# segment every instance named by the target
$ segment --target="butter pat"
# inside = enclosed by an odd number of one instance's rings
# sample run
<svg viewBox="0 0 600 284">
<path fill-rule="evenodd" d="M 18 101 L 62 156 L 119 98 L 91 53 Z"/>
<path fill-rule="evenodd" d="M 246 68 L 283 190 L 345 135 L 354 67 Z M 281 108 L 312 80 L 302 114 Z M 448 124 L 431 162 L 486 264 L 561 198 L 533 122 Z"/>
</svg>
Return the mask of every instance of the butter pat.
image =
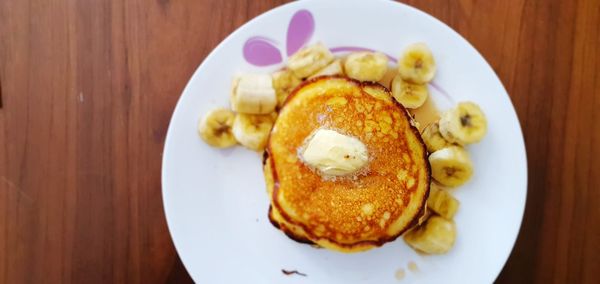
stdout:
<svg viewBox="0 0 600 284">
<path fill-rule="evenodd" d="M 319 129 L 311 136 L 307 142 L 304 150 L 301 154 L 304 161 L 308 166 L 317 170 L 322 174 L 328 176 L 340 176 L 349 175 L 356 172 L 365 166 L 368 161 L 368 153 L 365 145 L 357 138 L 341 134 L 333 130 Z"/>
</svg>

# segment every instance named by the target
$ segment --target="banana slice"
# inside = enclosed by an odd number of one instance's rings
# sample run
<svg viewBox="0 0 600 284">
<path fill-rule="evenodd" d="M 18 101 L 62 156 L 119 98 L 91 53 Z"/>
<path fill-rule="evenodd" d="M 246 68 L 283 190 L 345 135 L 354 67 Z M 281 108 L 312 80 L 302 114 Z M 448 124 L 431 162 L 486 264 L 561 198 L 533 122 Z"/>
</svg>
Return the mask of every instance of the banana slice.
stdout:
<svg viewBox="0 0 600 284">
<path fill-rule="evenodd" d="M 349 55 L 346 59 L 344 64 L 344 68 L 348 77 L 361 81 L 371 81 L 375 82 L 381 80 L 387 72 L 388 59 L 385 54 L 378 52 L 357 52 Z"/>
<path fill-rule="evenodd" d="M 439 126 L 438 122 L 434 122 L 436 123 L 429 124 L 423 131 L 421 135 L 426 145 L 428 152 L 432 153 L 441 149 L 453 145 L 445 139 L 441 134 L 439 130 Z"/>
<path fill-rule="evenodd" d="M 276 93 L 277 105 L 280 109 L 283 105 L 283 104 L 289 95 L 295 88 L 297 86 L 301 83 L 301 80 L 294 75 L 289 69 L 285 69 L 276 72 L 272 74 L 272 83 Z"/>
<path fill-rule="evenodd" d="M 433 55 L 425 43 L 415 43 L 406 47 L 406 48 L 398 60 L 398 71 L 402 78 L 417 84 L 422 84 L 430 82 L 436 74 L 436 64 Z"/>
<path fill-rule="evenodd" d="M 232 132 L 232 127 L 234 122 L 235 114 L 230 110 L 222 108 L 218 108 L 209 112 L 199 121 L 198 128 L 198 133 L 203 140 L 208 144 L 214 147 L 221 148 L 225 148 L 233 146 L 237 144 L 237 142 Z"/>
<path fill-rule="evenodd" d="M 453 221 L 444 219 L 443 217 L 437 216 L 431 216 L 426 222 L 426 223 L 410 231 L 404 235 L 404 239 L 407 244 L 418 251 L 430 254 L 442 254 L 448 252 L 453 246 L 456 239 L 456 228 Z"/>
<path fill-rule="evenodd" d="M 442 114 L 439 123 L 440 132 L 448 141 L 464 145 L 479 142 L 485 135 L 487 131 L 487 121 L 485 115 L 477 104 L 470 102 L 461 102 L 454 108 Z"/>
<path fill-rule="evenodd" d="M 429 210 L 427 206 L 426 205 L 423 209 L 423 213 L 418 219 L 417 225 L 421 225 L 427 221 L 428 219 L 432 214 L 430 208 Z"/>
<path fill-rule="evenodd" d="M 343 75 L 344 73 L 341 61 L 340 59 L 335 59 L 332 63 L 328 65 L 311 76 L 308 78 L 312 78 L 320 76 L 333 75 Z"/>
<path fill-rule="evenodd" d="M 429 92 L 428 88 L 426 84 L 416 84 L 405 80 L 399 74 L 392 80 L 392 94 L 396 101 L 403 105 L 404 107 L 414 109 L 419 107 L 423 105 L 429 96 Z"/>
<path fill-rule="evenodd" d="M 382 85 L 388 89 L 391 90 L 391 87 L 393 79 L 395 78 L 398 73 L 397 68 L 397 66 L 388 66 L 387 70 L 385 74 L 382 79 L 377 82 Z"/>
<path fill-rule="evenodd" d="M 450 146 L 429 154 L 429 160 L 433 178 L 442 185 L 453 187 L 461 185 L 468 181 L 471 177 L 473 173 L 473 165 L 466 150 L 458 146 Z"/>
<path fill-rule="evenodd" d="M 267 114 L 273 112 L 277 103 L 275 91 L 272 84 L 272 79 L 270 75 L 266 74 L 246 74 L 236 77 L 233 81 L 230 102 L 233 111 L 241 113 L 254 114 Z"/>
<path fill-rule="evenodd" d="M 430 192 L 429 197 L 427 201 L 428 208 L 443 217 L 450 220 L 453 218 L 458 209 L 460 204 L 458 200 L 452 196 L 449 192 L 440 188 L 436 185 L 433 182 L 430 187 Z"/>
<path fill-rule="evenodd" d="M 317 43 L 303 48 L 288 58 L 288 68 L 299 78 L 306 78 L 315 73 L 329 64 L 334 60 L 334 57 L 328 48 L 321 43 Z"/>
<path fill-rule="evenodd" d="M 263 150 L 266 145 L 269 134 L 276 118 L 276 114 L 256 115 L 237 113 L 233 122 L 232 132 L 236 140 L 241 144 L 247 148 L 257 151 Z"/>
</svg>

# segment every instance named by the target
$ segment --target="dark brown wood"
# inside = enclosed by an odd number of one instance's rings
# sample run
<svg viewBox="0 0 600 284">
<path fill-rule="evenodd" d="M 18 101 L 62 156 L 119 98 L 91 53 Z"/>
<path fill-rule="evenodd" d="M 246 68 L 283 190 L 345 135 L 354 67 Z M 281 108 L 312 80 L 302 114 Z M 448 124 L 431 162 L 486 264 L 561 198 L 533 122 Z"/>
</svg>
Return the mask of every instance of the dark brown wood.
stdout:
<svg viewBox="0 0 600 284">
<path fill-rule="evenodd" d="M 2 97 L 0 112 L 0 283 L 181 283 L 192 282 L 177 257 L 168 232 L 162 207 L 160 177 L 162 147 L 169 119 L 177 99 L 195 68 L 224 37 L 248 20 L 284 1 L 159 0 L 151 1 L 1 0 L 0 5 L 0 82 Z M 527 208 L 520 235 L 512 255 L 497 282 L 502 283 L 600 283 L 600 81 L 600 0 L 425 1 L 409 0 L 409 4 L 430 13 L 455 29 L 473 44 L 489 62 L 506 86 L 521 121 L 528 151 L 529 185 Z"/>
<path fill-rule="evenodd" d="M 0 109 L 1 109 L 3 105 L 2 100 L 2 83 L 0 80 Z"/>
</svg>

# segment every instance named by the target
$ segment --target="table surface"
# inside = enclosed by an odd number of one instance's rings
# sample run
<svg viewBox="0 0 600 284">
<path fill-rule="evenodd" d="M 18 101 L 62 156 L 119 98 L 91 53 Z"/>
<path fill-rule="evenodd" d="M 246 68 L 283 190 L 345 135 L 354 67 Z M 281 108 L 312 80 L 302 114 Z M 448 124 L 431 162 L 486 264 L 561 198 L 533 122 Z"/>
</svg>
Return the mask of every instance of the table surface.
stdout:
<svg viewBox="0 0 600 284">
<path fill-rule="evenodd" d="M 160 178 L 162 149 L 170 117 L 177 100 L 192 72 L 224 37 L 248 20 L 284 1 L 159 0 L 149 1 L 1 0 L 0 8 L 0 283 L 186 283 L 191 281 L 178 258 L 169 235 L 162 207 Z M 562 1 L 558 0 L 424 1 L 410 0 L 409 4 L 430 13 L 455 29 L 475 46 L 494 68 L 509 92 L 521 122 L 526 142 L 529 174 L 528 200 L 520 235 L 510 258 L 497 283 L 600 283 L 600 88 L 600 0 Z"/>
</svg>

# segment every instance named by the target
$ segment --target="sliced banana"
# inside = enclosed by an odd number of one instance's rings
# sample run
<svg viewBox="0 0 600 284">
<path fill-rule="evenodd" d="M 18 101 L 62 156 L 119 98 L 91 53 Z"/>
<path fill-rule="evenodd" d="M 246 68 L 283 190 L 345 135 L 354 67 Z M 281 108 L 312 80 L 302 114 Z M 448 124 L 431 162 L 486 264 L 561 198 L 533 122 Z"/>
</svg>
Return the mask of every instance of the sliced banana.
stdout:
<svg viewBox="0 0 600 284">
<path fill-rule="evenodd" d="M 233 111 L 241 113 L 252 114 L 267 114 L 273 112 L 277 103 L 276 95 L 272 83 L 272 79 L 270 75 L 266 74 L 243 74 L 233 79 L 230 102 Z"/>
<path fill-rule="evenodd" d="M 423 130 L 421 135 L 426 145 L 428 152 L 432 153 L 441 149 L 452 145 L 452 143 L 448 142 L 441 134 L 439 130 L 439 126 L 438 121 L 434 123 L 430 124 Z"/>
<path fill-rule="evenodd" d="M 259 151 L 263 150 L 265 148 L 269 134 L 276 118 L 276 114 L 258 115 L 246 114 L 238 113 L 235 117 L 232 128 L 232 132 L 236 140 L 242 145 L 252 150 Z"/>
<path fill-rule="evenodd" d="M 405 80 L 398 73 L 392 82 L 392 94 L 396 101 L 403 105 L 404 107 L 414 109 L 419 107 L 423 105 L 429 96 L 429 92 L 428 88 L 426 84 L 416 84 Z"/>
<path fill-rule="evenodd" d="M 436 74 L 436 64 L 433 55 L 425 43 L 415 43 L 406 47 L 406 48 L 398 60 L 398 71 L 402 78 L 417 84 L 422 84 L 430 82 Z"/>
<path fill-rule="evenodd" d="M 289 95 L 302 81 L 294 75 L 289 69 L 285 69 L 276 72 L 272 74 L 272 80 L 274 89 L 275 89 L 277 101 L 277 106 L 281 108 L 283 104 Z"/>
<path fill-rule="evenodd" d="M 344 67 L 346 73 L 348 77 L 361 81 L 371 81 L 375 82 L 381 80 L 387 72 L 388 60 L 387 56 L 385 54 L 378 52 L 356 52 L 349 55 L 345 60 Z"/>
<path fill-rule="evenodd" d="M 481 109 L 477 104 L 470 102 L 461 102 L 454 108 L 442 114 L 439 123 L 440 132 L 448 141 L 462 145 L 480 142 L 487 132 L 487 120 Z"/>
<path fill-rule="evenodd" d="M 333 75 L 343 75 L 344 73 L 341 60 L 340 59 L 336 59 L 331 63 L 308 78 L 312 78 L 320 76 Z"/>
<path fill-rule="evenodd" d="M 452 219 L 458 210 L 460 204 L 458 200 L 451 195 L 448 191 L 440 188 L 433 182 L 430 187 L 430 192 L 429 197 L 427 201 L 428 208 L 443 217 L 447 219 Z"/>
<path fill-rule="evenodd" d="M 230 110 L 222 108 L 218 108 L 211 111 L 201 118 L 198 125 L 198 134 L 206 143 L 214 147 L 221 148 L 225 148 L 233 146 L 237 144 L 237 142 L 232 132 L 232 127 L 234 122 L 235 114 Z"/>
<path fill-rule="evenodd" d="M 410 231 L 404 235 L 404 239 L 407 244 L 418 251 L 430 254 L 442 254 L 448 252 L 454 245 L 456 238 L 456 228 L 454 222 L 439 216 L 431 216 L 426 222 L 426 223 Z"/>
<path fill-rule="evenodd" d="M 473 173 L 473 165 L 466 150 L 458 146 L 450 146 L 430 154 L 429 159 L 430 167 L 431 165 L 432 176 L 436 181 L 445 186 L 455 187 L 466 183 L 471 177 Z"/>
<path fill-rule="evenodd" d="M 421 225 L 426 222 L 428 218 L 432 215 L 431 210 L 430 211 L 426 205 L 423 209 L 423 213 L 418 219 L 417 225 Z"/>
<path fill-rule="evenodd" d="M 382 79 L 377 82 L 382 85 L 388 89 L 391 90 L 391 87 L 393 79 L 395 78 L 398 72 L 396 66 L 388 66 L 387 70 L 385 74 Z"/>
<path fill-rule="evenodd" d="M 306 78 L 312 75 L 332 62 L 335 58 L 328 48 L 321 43 L 317 43 L 312 45 L 304 47 L 288 58 L 288 68 L 299 78 Z"/>
</svg>

